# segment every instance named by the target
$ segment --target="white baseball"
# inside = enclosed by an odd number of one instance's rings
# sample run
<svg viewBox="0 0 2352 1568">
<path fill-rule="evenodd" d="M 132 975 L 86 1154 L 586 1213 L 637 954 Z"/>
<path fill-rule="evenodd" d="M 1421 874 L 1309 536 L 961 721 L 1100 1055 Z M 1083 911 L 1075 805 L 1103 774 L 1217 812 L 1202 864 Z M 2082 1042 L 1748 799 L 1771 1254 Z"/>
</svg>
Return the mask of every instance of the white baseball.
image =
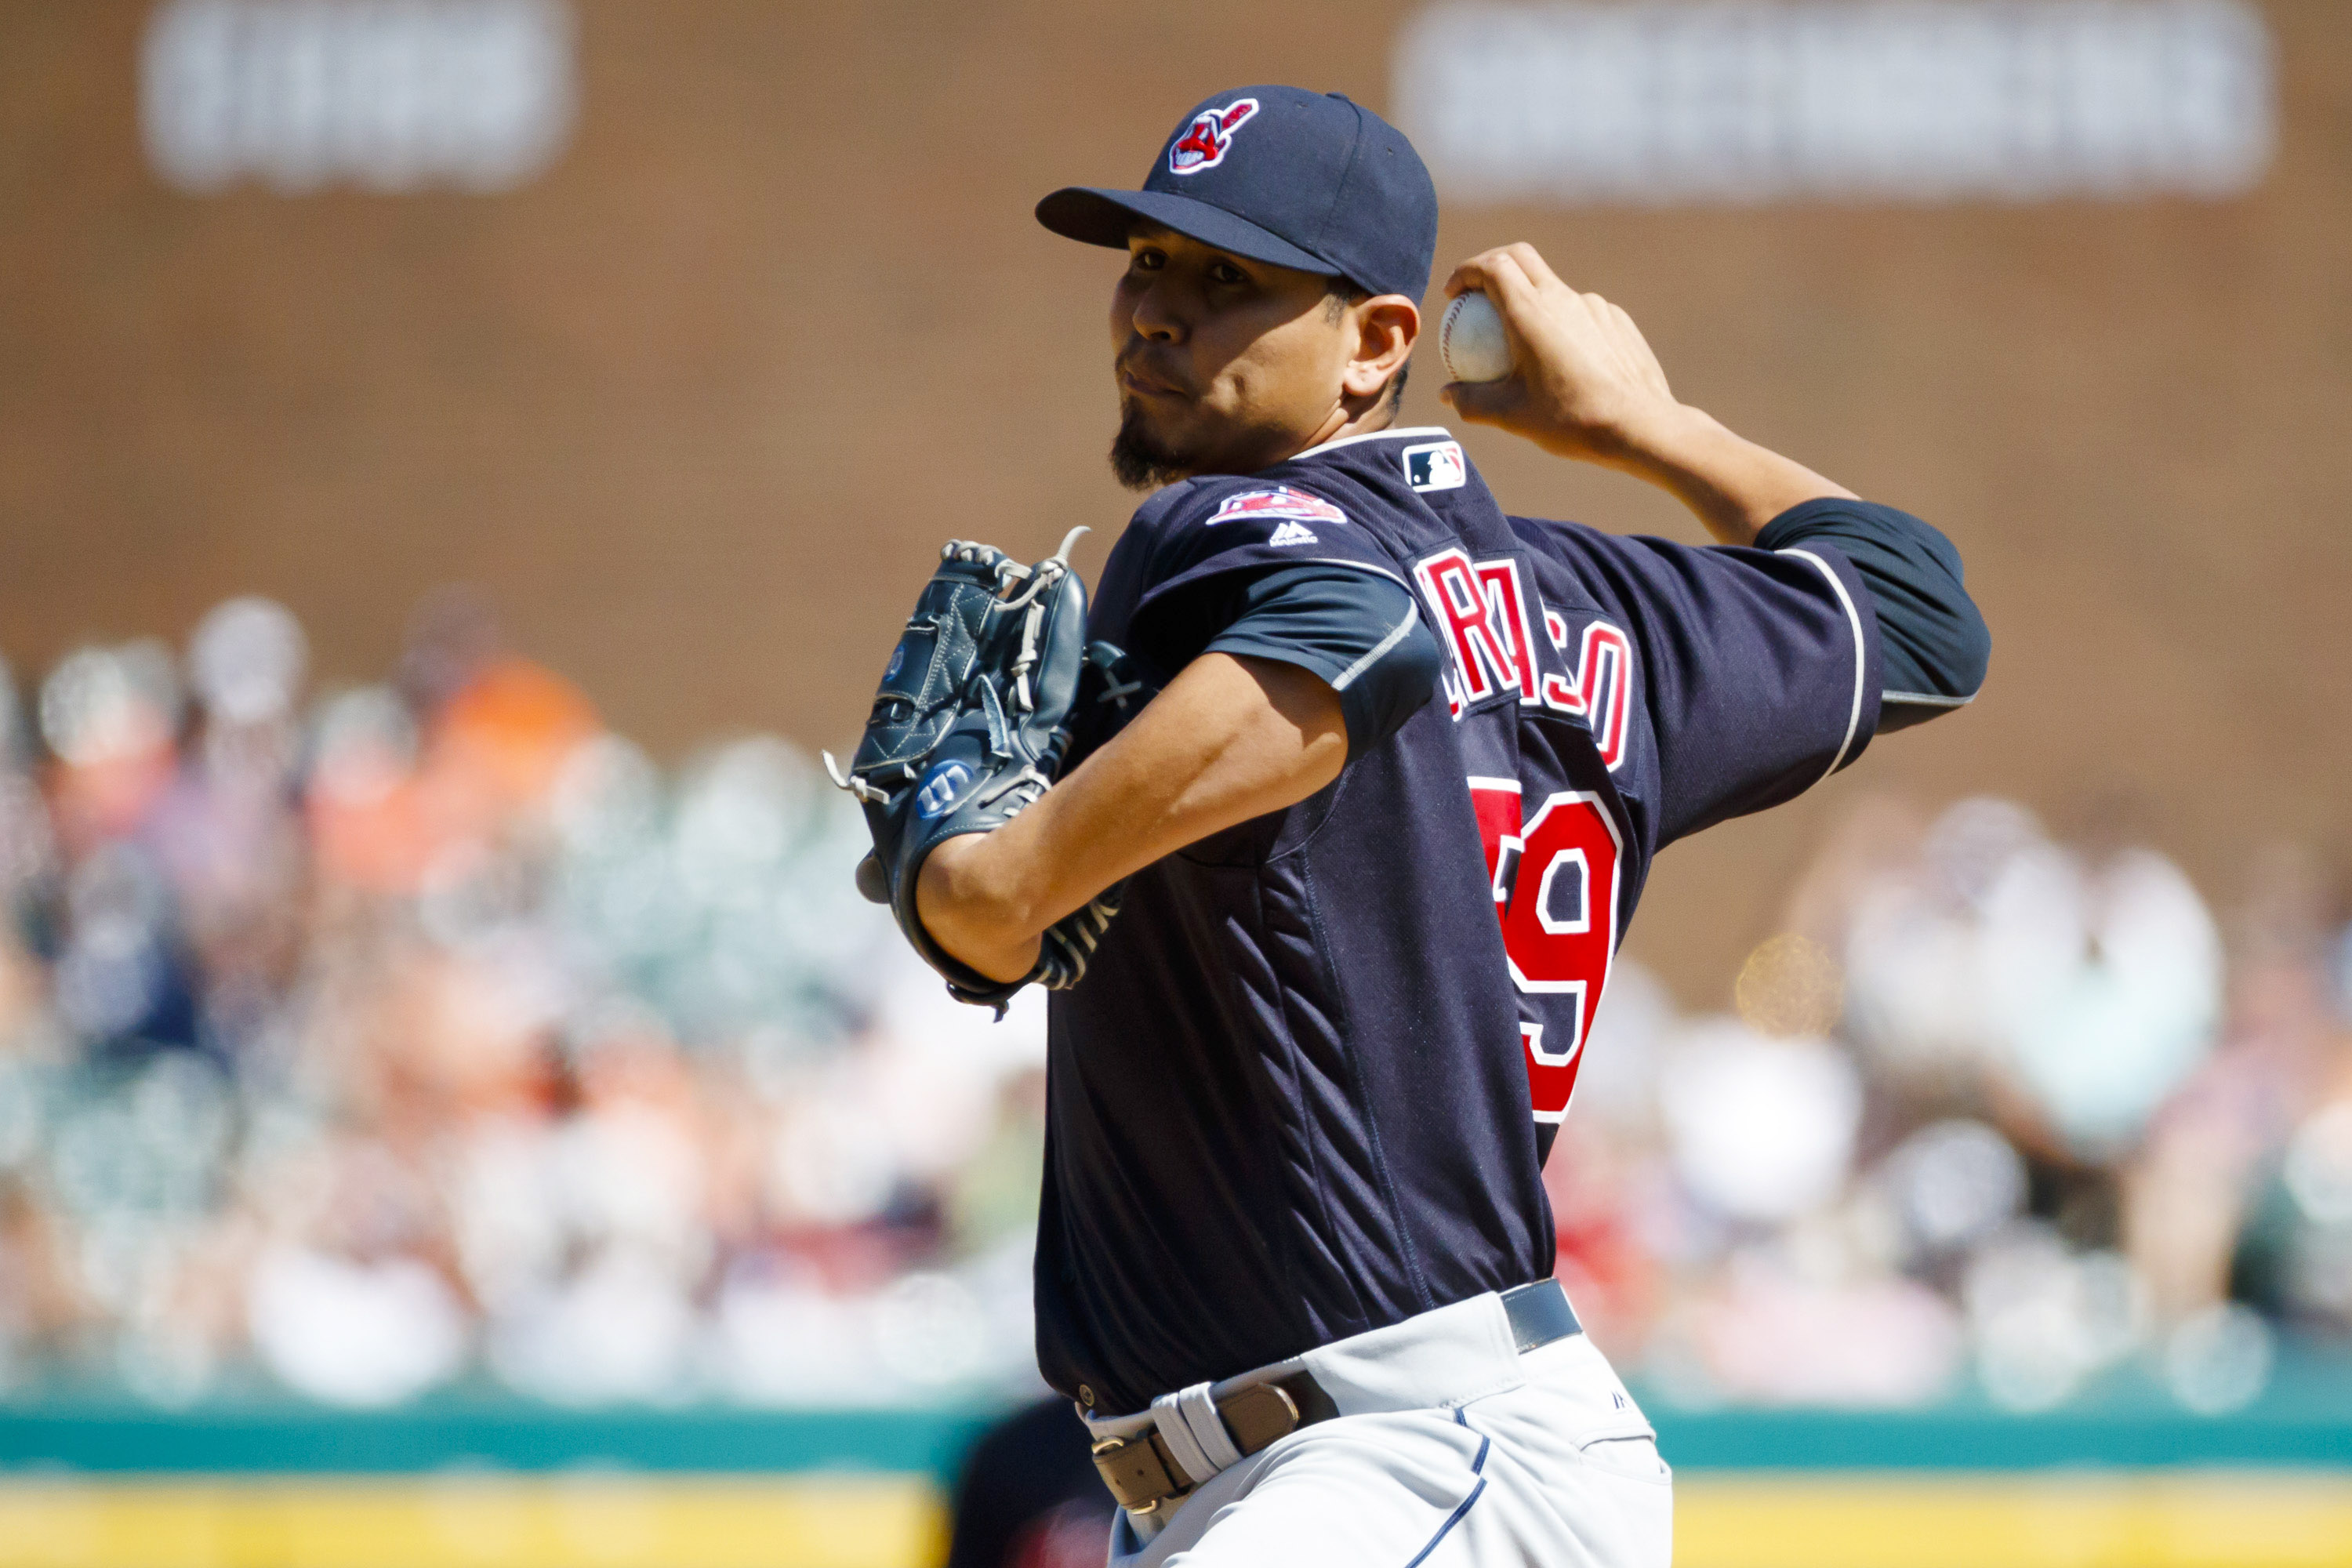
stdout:
<svg viewBox="0 0 2352 1568">
<path fill-rule="evenodd" d="M 1456 382 L 1475 383 L 1496 381 L 1509 375 L 1513 366 L 1510 347 L 1500 314 L 1482 291 L 1466 289 L 1451 302 L 1442 320 L 1439 347 L 1441 360 L 1450 377 Z"/>
</svg>

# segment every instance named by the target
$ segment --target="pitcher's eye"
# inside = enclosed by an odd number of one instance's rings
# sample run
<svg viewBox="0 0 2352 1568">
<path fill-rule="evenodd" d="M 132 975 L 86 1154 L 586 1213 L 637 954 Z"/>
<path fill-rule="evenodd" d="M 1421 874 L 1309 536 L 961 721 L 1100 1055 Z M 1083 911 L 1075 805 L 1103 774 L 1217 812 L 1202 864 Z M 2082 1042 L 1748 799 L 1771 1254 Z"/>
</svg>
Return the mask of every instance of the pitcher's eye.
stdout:
<svg viewBox="0 0 2352 1568">
<path fill-rule="evenodd" d="M 1156 247 L 1145 247 L 1131 253 L 1130 266 L 1137 270 L 1154 271 L 1162 269 L 1166 263 L 1166 254 Z"/>
<path fill-rule="evenodd" d="M 1248 282 L 1248 275 L 1230 262 L 1220 260 L 1211 264 L 1208 273 L 1213 282 L 1225 286 L 1233 286 Z"/>
</svg>

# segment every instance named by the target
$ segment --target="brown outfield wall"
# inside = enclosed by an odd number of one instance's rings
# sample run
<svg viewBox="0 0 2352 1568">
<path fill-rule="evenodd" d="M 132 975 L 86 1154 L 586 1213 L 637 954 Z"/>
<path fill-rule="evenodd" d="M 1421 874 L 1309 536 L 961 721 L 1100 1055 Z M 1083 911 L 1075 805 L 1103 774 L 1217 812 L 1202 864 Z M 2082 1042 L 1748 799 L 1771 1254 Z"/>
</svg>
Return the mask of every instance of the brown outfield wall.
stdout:
<svg viewBox="0 0 2352 1568">
<path fill-rule="evenodd" d="M 1100 314 L 1115 261 L 1036 229 L 1028 207 L 1057 183 L 1134 181 L 1176 113 L 1218 84 L 1289 79 L 1385 103 L 1393 5 L 1187 5 L 584 4 L 582 120 L 569 153 L 540 181 L 510 195 L 176 195 L 148 173 L 136 137 L 139 4 L 0 7 L 0 649 L 22 670 L 89 637 L 184 631 L 217 597 L 258 589 L 300 611 L 330 678 L 382 672 L 416 595 L 456 577 L 486 584 L 528 647 L 582 682 L 623 730 L 670 751 L 725 731 L 777 726 L 814 745 L 852 736 L 894 624 L 942 536 L 972 534 L 1041 552 L 1074 521 L 1096 522 L 1089 568 L 1130 506 L 1102 464 L 1111 407 Z M 1976 710 L 1874 750 L 1864 766 L 1792 808 L 1720 830 L 1663 860 L 1635 946 L 1696 999 L 1713 999 L 1831 814 L 1868 789 L 2013 792 L 2064 820 L 2097 794 L 2127 787 L 2209 889 L 2226 895 L 2249 848 L 2284 836 L 2352 848 L 2352 656 L 2338 603 L 2351 584 L 2352 23 L 2330 0 L 2271 5 L 2284 71 L 2283 154 L 2258 195 L 2231 203 L 1651 212 L 1451 208 L 1440 263 L 1505 238 L 1535 240 L 1572 279 L 1625 302 L 1657 346 L 1682 395 L 1864 491 L 1926 514 L 1959 541 L 1997 637 L 1992 684 Z M 1670 502 L 1482 433 L 1470 449 L 1515 510 L 1696 536 Z M 1436 369 L 1423 364 L 1407 415 L 1437 423 Z"/>
</svg>

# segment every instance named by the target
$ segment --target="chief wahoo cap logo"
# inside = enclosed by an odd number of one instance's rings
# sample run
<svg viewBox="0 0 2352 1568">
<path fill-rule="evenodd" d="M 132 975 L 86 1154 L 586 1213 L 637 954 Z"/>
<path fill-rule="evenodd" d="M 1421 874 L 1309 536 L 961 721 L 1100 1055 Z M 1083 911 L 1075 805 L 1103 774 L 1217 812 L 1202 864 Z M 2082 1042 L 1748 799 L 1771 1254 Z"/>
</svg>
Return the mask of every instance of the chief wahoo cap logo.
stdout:
<svg viewBox="0 0 2352 1568">
<path fill-rule="evenodd" d="M 1257 99 L 1244 97 L 1220 110 L 1210 110 L 1200 112 L 1169 151 L 1169 168 L 1176 175 L 1191 175 L 1221 163 L 1230 148 L 1234 133 L 1260 110 Z"/>
</svg>

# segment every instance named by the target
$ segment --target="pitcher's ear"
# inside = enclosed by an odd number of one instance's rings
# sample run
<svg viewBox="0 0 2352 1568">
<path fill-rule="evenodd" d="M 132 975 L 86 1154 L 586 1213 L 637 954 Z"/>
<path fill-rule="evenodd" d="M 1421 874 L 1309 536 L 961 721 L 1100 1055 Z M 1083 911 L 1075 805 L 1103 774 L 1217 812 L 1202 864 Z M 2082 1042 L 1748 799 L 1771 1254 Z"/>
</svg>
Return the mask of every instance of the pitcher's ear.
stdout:
<svg viewBox="0 0 2352 1568">
<path fill-rule="evenodd" d="M 1410 358 L 1420 330 L 1420 313 L 1414 302 L 1403 295 L 1383 295 L 1366 300 L 1354 308 L 1359 336 L 1348 374 L 1348 389 L 1352 395 L 1364 395 L 1380 390 Z"/>
</svg>

